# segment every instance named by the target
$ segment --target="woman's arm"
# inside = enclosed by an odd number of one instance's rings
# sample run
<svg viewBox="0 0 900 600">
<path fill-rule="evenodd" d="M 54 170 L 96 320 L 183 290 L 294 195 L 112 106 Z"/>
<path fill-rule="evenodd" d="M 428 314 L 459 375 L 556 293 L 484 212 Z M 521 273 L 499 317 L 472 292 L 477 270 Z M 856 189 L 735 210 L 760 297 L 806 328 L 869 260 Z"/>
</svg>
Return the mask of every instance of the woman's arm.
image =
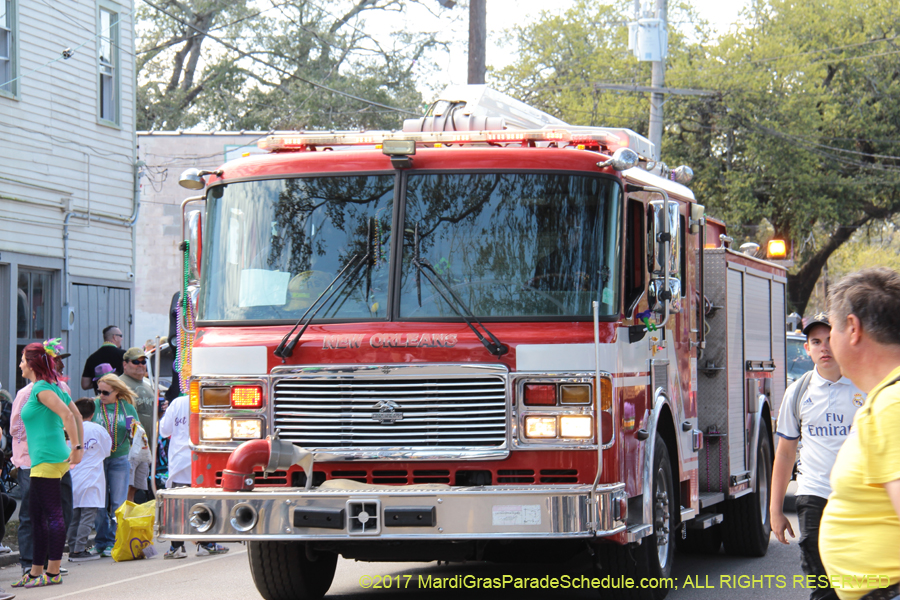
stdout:
<svg viewBox="0 0 900 600">
<path fill-rule="evenodd" d="M 74 401 L 71 401 L 68 406 L 69 409 L 72 413 L 75 420 L 76 426 L 78 433 L 78 440 L 77 445 L 81 445 L 83 449 L 84 439 L 83 418 Z"/>
<path fill-rule="evenodd" d="M 77 445 L 81 445 L 81 439 L 80 430 L 70 409 L 53 391 L 47 390 L 43 390 L 37 396 L 38 400 L 62 419 L 66 433 L 68 434 L 70 440 L 78 440 Z M 70 464 L 74 465 L 79 463 L 83 455 L 83 449 L 77 450 L 73 447 L 69 460 Z"/>
</svg>

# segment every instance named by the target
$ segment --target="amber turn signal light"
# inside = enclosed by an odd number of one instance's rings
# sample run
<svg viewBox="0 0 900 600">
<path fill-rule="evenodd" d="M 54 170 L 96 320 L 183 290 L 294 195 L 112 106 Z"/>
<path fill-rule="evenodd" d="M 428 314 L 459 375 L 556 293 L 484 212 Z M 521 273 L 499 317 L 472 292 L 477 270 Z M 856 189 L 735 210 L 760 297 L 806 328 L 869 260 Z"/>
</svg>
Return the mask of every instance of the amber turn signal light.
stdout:
<svg viewBox="0 0 900 600">
<path fill-rule="evenodd" d="M 785 259 L 787 255 L 787 248 L 785 240 L 776 239 L 768 241 L 767 250 L 767 258 L 779 260 Z"/>
</svg>

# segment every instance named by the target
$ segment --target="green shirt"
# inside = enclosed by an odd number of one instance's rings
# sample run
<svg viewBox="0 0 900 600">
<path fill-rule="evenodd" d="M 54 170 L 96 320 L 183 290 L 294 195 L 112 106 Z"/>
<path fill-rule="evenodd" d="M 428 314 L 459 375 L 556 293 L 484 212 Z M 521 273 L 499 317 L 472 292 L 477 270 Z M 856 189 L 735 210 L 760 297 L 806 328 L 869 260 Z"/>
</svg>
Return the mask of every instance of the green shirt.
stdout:
<svg viewBox="0 0 900 600">
<path fill-rule="evenodd" d="M 31 458 L 32 467 L 45 463 L 55 464 L 68 460 L 70 451 L 65 439 L 65 433 L 62 419 L 38 399 L 38 394 L 45 391 L 50 391 L 54 393 L 68 406 L 71 401 L 70 396 L 55 384 L 40 380 L 33 385 L 31 393 L 21 412 L 21 418 L 26 430 L 29 454 Z"/>
<path fill-rule="evenodd" d="M 134 406 L 120 399 L 115 404 L 103 405 L 98 397 L 95 401 L 95 411 L 91 421 L 99 424 L 107 430 L 113 442 L 110 458 L 127 457 L 131 445 L 129 436 L 130 432 L 126 422 L 126 416 L 130 416 L 135 420 L 139 420 L 139 416 Z"/>
</svg>

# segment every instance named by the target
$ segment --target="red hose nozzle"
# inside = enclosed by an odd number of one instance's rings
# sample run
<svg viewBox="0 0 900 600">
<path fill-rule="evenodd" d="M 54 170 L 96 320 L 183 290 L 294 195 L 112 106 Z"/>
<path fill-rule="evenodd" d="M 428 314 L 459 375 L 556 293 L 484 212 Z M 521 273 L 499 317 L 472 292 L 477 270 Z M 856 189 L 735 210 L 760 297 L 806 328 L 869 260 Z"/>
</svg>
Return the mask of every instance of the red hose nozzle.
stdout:
<svg viewBox="0 0 900 600">
<path fill-rule="evenodd" d="M 255 487 L 255 467 L 263 467 L 263 471 L 267 473 L 281 469 L 285 470 L 294 465 L 302 466 L 307 477 L 306 490 L 311 489 L 313 456 L 310 452 L 279 439 L 276 434 L 265 439 L 251 440 L 243 443 L 234 450 L 228 460 L 222 476 L 222 489 L 227 492 L 252 491 Z"/>
</svg>

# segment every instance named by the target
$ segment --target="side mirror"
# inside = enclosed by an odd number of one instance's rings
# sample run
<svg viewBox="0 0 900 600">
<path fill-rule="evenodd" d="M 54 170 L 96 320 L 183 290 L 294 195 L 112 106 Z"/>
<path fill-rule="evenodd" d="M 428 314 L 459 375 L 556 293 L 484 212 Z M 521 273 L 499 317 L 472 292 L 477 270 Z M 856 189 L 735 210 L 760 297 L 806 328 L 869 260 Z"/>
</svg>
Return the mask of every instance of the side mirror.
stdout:
<svg viewBox="0 0 900 600">
<path fill-rule="evenodd" d="M 203 220 L 202 216 L 205 211 L 205 196 L 196 196 L 185 199 L 181 204 L 182 214 L 182 240 L 189 242 L 189 254 L 187 264 L 183 267 L 187 269 L 187 273 L 182 273 L 187 277 L 189 285 L 197 285 L 200 278 L 200 268 L 202 256 L 203 234 Z M 193 205 L 188 209 L 188 204 Z"/>
<path fill-rule="evenodd" d="M 691 212 L 690 217 L 690 231 L 693 235 L 699 233 L 701 227 L 704 223 L 705 217 L 705 206 L 697 204 L 692 204 L 690 207 Z"/>
<path fill-rule="evenodd" d="M 681 236 L 678 217 L 679 213 L 678 203 L 674 201 L 668 201 L 668 217 L 664 213 L 664 201 L 651 201 L 648 205 L 648 222 L 649 226 L 648 245 L 648 269 L 653 276 L 660 276 L 665 274 L 665 249 L 667 240 L 670 241 L 669 262 L 669 276 L 678 276 L 680 266 L 679 253 L 681 245 Z M 668 232 L 668 238 L 664 235 Z"/>
<path fill-rule="evenodd" d="M 677 300 L 681 295 L 681 282 L 679 278 L 670 277 L 667 285 L 662 277 L 651 280 L 648 286 L 648 303 L 650 310 L 658 314 L 665 314 L 666 308 L 666 301 Z"/>
<path fill-rule="evenodd" d="M 189 285 L 198 285 L 200 279 L 202 252 L 202 227 L 203 219 L 201 210 L 198 209 L 189 211 L 186 216 L 189 245 L 188 270 L 188 279 Z"/>
</svg>

